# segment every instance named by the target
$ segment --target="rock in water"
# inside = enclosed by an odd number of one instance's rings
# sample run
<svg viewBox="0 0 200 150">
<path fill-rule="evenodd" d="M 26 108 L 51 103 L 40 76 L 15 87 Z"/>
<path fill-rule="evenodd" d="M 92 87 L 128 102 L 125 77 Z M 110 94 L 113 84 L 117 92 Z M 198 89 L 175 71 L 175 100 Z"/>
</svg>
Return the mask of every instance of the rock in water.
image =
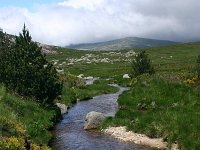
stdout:
<svg viewBox="0 0 200 150">
<path fill-rule="evenodd" d="M 61 112 L 62 115 L 66 113 L 67 113 L 68 109 L 68 106 L 64 105 L 66 104 L 56 103 L 57 107 L 60 108 Z"/>
<path fill-rule="evenodd" d="M 86 116 L 85 124 L 84 125 L 84 129 L 86 130 L 90 129 L 94 129 L 98 127 L 98 124 L 99 126 L 101 122 L 106 118 L 104 114 L 99 112 L 91 111 L 93 112 L 89 112 Z"/>
</svg>

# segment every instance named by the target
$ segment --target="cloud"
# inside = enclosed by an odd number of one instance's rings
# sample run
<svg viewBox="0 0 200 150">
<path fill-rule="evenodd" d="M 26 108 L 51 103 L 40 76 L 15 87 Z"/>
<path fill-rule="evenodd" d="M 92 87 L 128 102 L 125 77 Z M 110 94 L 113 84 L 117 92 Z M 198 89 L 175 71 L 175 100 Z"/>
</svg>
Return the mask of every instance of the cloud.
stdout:
<svg viewBox="0 0 200 150">
<path fill-rule="evenodd" d="M 18 34 L 21 30 L 24 22 L 25 22 L 32 35 L 33 39 L 44 43 L 64 46 L 69 44 L 91 42 L 96 42 L 131 36 L 145 37 L 150 38 L 163 39 L 179 41 L 185 41 L 200 40 L 200 9 L 200 1 L 196 0 L 170 0 L 161 2 L 160 0 L 104 0 L 66 0 L 66 1 L 50 4 L 39 5 L 32 11 L 25 8 L 9 7 L 0 8 L 0 25 L 7 33 Z"/>
</svg>

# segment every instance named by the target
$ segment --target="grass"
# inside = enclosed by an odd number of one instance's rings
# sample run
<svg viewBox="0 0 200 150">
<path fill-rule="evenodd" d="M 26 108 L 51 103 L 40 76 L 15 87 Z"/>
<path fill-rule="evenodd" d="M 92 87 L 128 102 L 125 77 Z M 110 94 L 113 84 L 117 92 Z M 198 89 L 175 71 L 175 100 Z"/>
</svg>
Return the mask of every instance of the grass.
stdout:
<svg viewBox="0 0 200 150">
<path fill-rule="evenodd" d="M 85 55 L 90 54 L 96 55 L 99 59 L 108 58 L 112 60 L 115 59 L 121 58 L 125 58 L 125 56 L 121 57 L 122 56 L 106 56 L 102 54 L 107 52 L 109 51 L 104 52 L 104 51 L 99 52 L 97 51 L 81 51 L 68 49 L 58 48 L 57 50 L 57 54 L 47 56 L 49 61 L 56 60 L 58 60 L 58 64 L 56 65 L 55 66 L 59 68 L 63 68 L 65 71 L 65 73 L 70 74 L 78 75 L 83 73 L 86 76 L 91 76 L 104 78 L 109 78 L 119 75 L 123 76 L 123 74 L 128 73 L 129 73 L 130 68 L 130 64 L 125 62 L 121 63 L 122 62 L 117 62 L 112 64 L 110 63 L 95 63 L 91 64 L 83 63 L 79 63 L 72 65 L 68 65 L 70 66 L 64 65 L 60 66 L 63 62 L 67 62 L 66 59 L 78 59 Z M 124 53 L 128 51 L 116 51 L 119 52 Z"/>
<path fill-rule="evenodd" d="M 1 138 L 19 137 L 25 140 L 26 138 L 30 139 L 32 143 L 40 145 L 47 145 L 52 136 L 49 130 L 49 128 L 53 127 L 54 123 L 53 121 L 56 117 L 56 109 L 42 106 L 38 103 L 32 100 L 19 97 L 13 94 L 8 93 L 3 86 L 0 86 L 0 94 L 1 98 L 0 103 L 0 116 Z"/>
<path fill-rule="evenodd" d="M 76 75 L 83 74 L 86 76 L 91 76 L 104 78 L 117 78 L 121 77 L 125 74 L 130 74 L 131 66 L 129 60 L 132 60 L 133 57 L 125 57 L 125 55 L 129 50 L 114 51 L 117 53 L 121 53 L 123 55 L 105 55 L 102 53 L 108 53 L 110 52 L 98 51 L 82 51 L 60 48 L 57 49 L 57 54 L 49 55 L 47 56 L 49 61 L 55 60 L 59 60 L 56 67 L 63 68 L 68 75 L 68 73 Z M 197 56 L 200 54 L 199 50 L 200 48 L 200 42 L 190 43 L 177 44 L 169 46 L 155 48 L 141 49 L 133 49 L 137 52 L 144 50 L 149 54 L 150 59 L 151 59 L 157 73 L 166 74 L 173 74 L 193 72 L 195 65 Z M 67 62 L 66 58 L 67 59 L 78 59 L 87 54 L 91 54 L 96 55 L 97 58 L 109 58 L 110 60 L 119 59 L 124 59 L 129 61 L 123 61 L 111 63 L 94 63 L 90 64 L 84 63 L 79 63 L 72 65 L 64 65 L 60 66 L 63 62 Z"/>
<path fill-rule="evenodd" d="M 76 95 L 73 88 L 67 87 L 69 86 L 64 85 L 63 88 L 61 98 L 62 99 L 57 102 L 64 104 L 68 106 L 71 106 L 76 103 L 77 99 Z"/>
<path fill-rule="evenodd" d="M 170 143 L 177 141 L 181 149 L 198 149 L 200 141 L 199 137 L 200 131 L 198 118 L 200 117 L 199 108 L 200 91 L 199 84 L 193 85 L 187 85 L 182 81 L 194 77 L 197 56 L 199 55 L 200 43 L 196 42 L 197 43 L 189 43 L 177 44 L 169 46 L 155 48 L 141 49 L 135 49 L 136 53 L 145 49 L 150 58 L 156 71 L 155 77 L 148 81 L 149 77 L 144 77 L 138 81 L 126 79 L 122 79 L 123 74 L 130 74 L 131 66 L 129 61 L 123 62 L 91 64 L 81 63 L 68 66 L 62 66 L 66 73 L 70 73 L 76 75 L 83 74 L 86 76 L 92 76 L 111 79 L 108 83 L 116 83 L 125 86 L 130 86 L 130 83 L 134 84 L 130 91 L 121 95 L 118 101 L 119 103 L 120 109 L 115 118 L 111 118 L 107 119 L 103 126 L 107 126 L 111 125 L 115 126 L 120 125 L 124 125 L 135 132 L 144 133 L 152 137 L 162 137 Z M 128 59 L 122 56 L 130 50 L 116 51 L 124 54 L 120 56 L 105 56 L 100 52 L 95 52 L 77 51 L 65 49 L 58 49 L 58 54 L 49 57 L 49 60 L 58 59 L 60 63 L 72 58 L 77 59 L 88 54 L 86 53 L 97 55 L 101 58 L 107 57 L 111 60 L 120 58 L 121 59 Z M 86 93 L 84 97 L 88 97 Z M 127 58 L 131 60 L 133 58 Z"/>
<path fill-rule="evenodd" d="M 79 51 L 62 48 L 56 48 L 57 54 L 46 55 L 49 61 L 58 60 L 57 68 L 64 69 L 65 74 L 62 78 L 64 85 L 62 95 L 59 102 L 68 105 L 75 103 L 77 98 L 81 100 L 92 98 L 94 96 L 107 93 L 113 93 L 119 90 L 106 84 L 111 83 L 116 83 L 125 86 L 130 86 L 130 82 L 133 86 L 131 90 L 121 95 L 118 101 L 120 109 L 115 118 L 111 118 L 107 119 L 103 126 L 114 125 L 112 126 L 124 125 L 136 132 L 144 133 L 152 137 L 162 137 L 170 143 L 177 141 L 181 149 L 198 149 L 200 146 L 200 125 L 199 120 L 200 116 L 199 109 L 200 89 L 199 84 L 193 85 L 187 85 L 181 81 L 193 77 L 196 61 L 200 47 L 200 43 L 186 43 L 184 44 L 178 44 L 170 46 L 156 48 L 140 49 L 134 50 L 137 52 L 144 50 L 149 54 L 156 71 L 156 75 L 152 78 L 144 76 L 137 80 L 124 79 L 121 77 L 125 74 L 130 74 L 131 68 L 130 62 L 133 58 L 124 56 L 130 50 L 114 51 L 122 55 L 108 55 L 102 54 L 110 52 L 97 52 Z M 12 136 L 23 138 L 30 138 L 33 143 L 38 144 L 47 144 L 51 137 L 51 133 L 47 130 L 52 127 L 56 114 L 56 108 L 48 108 L 41 106 L 36 102 L 32 100 L 23 98 L 7 92 L 3 86 L 0 86 L 0 122 L 1 134 L 4 138 L 8 138 Z M 88 54 L 94 55 L 99 59 L 107 58 L 110 60 L 118 59 L 125 60 L 112 63 L 78 63 L 71 65 L 66 65 L 68 59 L 79 59 Z M 110 81 L 102 80 L 97 81 L 92 85 L 84 86 L 83 81 L 76 78 L 76 75 L 83 74 L 86 76 L 100 77 L 102 79 L 110 78 Z M 0 147 L 2 142 L 0 141 Z"/>
<path fill-rule="evenodd" d="M 104 127 L 111 125 L 114 126 L 127 126 L 129 130 L 136 132 L 143 133 L 151 137 L 162 137 L 171 144 L 176 141 L 179 145 L 181 149 L 185 150 L 190 149 L 198 149 L 200 146 L 200 126 L 199 121 L 200 115 L 199 111 L 200 105 L 199 98 L 200 100 L 200 86 L 198 82 L 196 85 L 187 85 L 183 83 L 179 82 L 174 83 L 158 79 L 157 77 L 149 78 L 144 76 L 135 83 L 130 91 L 126 92 L 119 97 L 118 101 L 120 109 L 119 110 L 114 118 L 110 118 L 106 120 L 103 126 Z"/>
<path fill-rule="evenodd" d="M 103 94 L 114 93 L 118 91 L 118 88 L 113 86 L 107 85 L 111 82 L 110 81 L 102 80 L 97 80 L 91 85 L 85 85 L 85 80 L 79 78 L 74 75 L 70 74 L 66 74 L 62 76 L 62 79 L 64 83 L 63 89 L 62 93 L 61 98 L 58 102 L 65 104 L 68 106 L 71 106 L 76 103 L 77 99 L 80 100 L 87 100 L 91 99 L 95 96 L 101 95 Z"/>
<path fill-rule="evenodd" d="M 76 94 L 78 99 L 81 100 L 86 100 L 91 99 L 95 96 L 105 94 L 114 93 L 118 91 L 119 89 L 116 87 L 108 85 L 107 83 L 101 80 L 102 81 L 97 81 L 93 83 L 95 84 L 85 86 L 85 87 L 80 88 L 76 88 L 75 91 Z"/>
</svg>

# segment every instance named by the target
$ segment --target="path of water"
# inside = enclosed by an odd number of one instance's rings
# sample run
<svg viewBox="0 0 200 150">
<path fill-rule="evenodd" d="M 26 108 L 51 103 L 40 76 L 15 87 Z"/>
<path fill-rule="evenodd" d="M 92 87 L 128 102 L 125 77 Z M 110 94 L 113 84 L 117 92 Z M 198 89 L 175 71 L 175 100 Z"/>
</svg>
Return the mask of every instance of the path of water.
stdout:
<svg viewBox="0 0 200 150">
<path fill-rule="evenodd" d="M 144 150 L 144 148 L 139 147 L 131 143 L 125 143 L 113 138 L 98 131 L 97 130 L 87 131 L 83 129 L 83 126 L 86 114 L 90 112 L 91 111 L 95 111 L 104 113 L 108 115 L 112 116 L 116 113 L 117 109 L 117 100 L 119 95 L 123 92 L 129 89 L 121 87 L 118 86 L 120 90 L 116 93 L 112 94 L 106 94 L 99 96 L 94 97 L 92 100 L 85 101 L 79 102 L 73 107 L 69 110 L 68 114 L 64 115 L 63 120 L 56 126 L 55 131 L 55 137 L 56 137 L 51 144 L 53 149 L 58 150 Z"/>
</svg>

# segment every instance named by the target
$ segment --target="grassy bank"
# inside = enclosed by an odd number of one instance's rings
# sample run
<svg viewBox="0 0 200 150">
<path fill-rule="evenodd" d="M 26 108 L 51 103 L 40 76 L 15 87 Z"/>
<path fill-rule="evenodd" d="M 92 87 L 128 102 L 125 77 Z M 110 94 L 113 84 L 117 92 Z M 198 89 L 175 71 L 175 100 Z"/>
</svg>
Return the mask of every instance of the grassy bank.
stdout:
<svg viewBox="0 0 200 150">
<path fill-rule="evenodd" d="M 185 150 L 192 149 L 198 149 L 200 146 L 200 126 L 199 121 L 200 115 L 199 111 L 200 105 L 199 98 L 200 100 L 200 87 L 199 83 L 193 84 L 186 84 L 182 82 L 173 82 L 165 81 L 157 77 L 149 77 L 144 75 L 144 76 L 137 79 L 134 84 L 130 91 L 126 92 L 120 96 L 118 100 L 119 106 L 119 110 L 114 118 L 110 118 L 106 120 L 103 126 L 105 127 L 110 125 L 113 126 L 127 126 L 129 130 L 136 132 L 143 133 L 151 137 L 162 137 L 170 144 L 176 142 L 179 144 L 180 148 Z"/>
<path fill-rule="evenodd" d="M 70 106 L 75 103 L 76 103 L 77 99 L 81 101 L 82 100 L 86 100 L 91 99 L 95 96 L 101 95 L 103 94 L 114 93 L 118 91 L 118 89 L 119 88 L 108 85 L 111 82 L 104 80 L 98 80 L 94 81 L 94 83 L 90 85 L 86 85 L 85 83 L 85 79 L 81 79 L 75 76 L 75 75 L 67 74 L 69 75 L 64 75 L 63 78 L 64 84 L 63 91 L 60 102 Z"/>
<path fill-rule="evenodd" d="M 13 94 L 8 93 L 3 86 L 0 86 L 0 98 L 1 96 L 0 105 L 0 129 L 1 133 L 0 144 L 0 149 L 8 150 L 13 149 L 24 149 L 27 143 L 27 140 L 29 141 L 28 143 L 31 144 L 32 149 L 40 147 L 38 146 L 42 144 L 44 149 L 48 149 L 47 145 L 52 136 L 50 132 L 49 133 L 49 128 L 53 127 L 55 119 L 56 119 L 56 109 L 54 108 L 45 107 L 41 106 L 36 102 L 32 100 L 19 97 Z"/>
<path fill-rule="evenodd" d="M 107 83 L 101 80 L 98 80 L 93 83 L 95 84 L 85 86 L 85 87 L 80 88 L 76 88 L 75 91 L 76 94 L 78 99 L 81 100 L 85 100 L 93 98 L 95 96 L 101 95 L 104 94 L 114 93 L 118 91 L 119 89 L 116 87 L 108 85 Z"/>
<path fill-rule="evenodd" d="M 7 150 L 16 149 L 24 149 L 30 146 L 34 149 L 40 149 L 40 145 L 42 149 L 50 149 L 47 146 L 52 137 L 52 135 L 49 129 L 53 127 L 56 121 L 60 119 L 57 112 L 57 107 L 48 107 L 42 106 L 37 102 L 33 100 L 24 98 L 13 93 L 13 94 L 7 92 L 4 86 L 0 86 L 0 132 L 1 130 L 0 137 L 1 135 L 0 142 L 0 149 L 4 150 L 9 149 Z M 75 103 L 77 99 L 83 100 L 91 98 L 98 95 L 109 93 L 113 93 L 118 91 L 118 88 L 107 85 L 109 84 L 103 80 L 96 81 L 93 85 L 85 85 L 84 80 L 80 79 L 73 75 L 64 75 L 63 79 L 64 83 L 63 92 L 59 101 L 57 102 L 63 103 L 69 106 Z"/>
</svg>

